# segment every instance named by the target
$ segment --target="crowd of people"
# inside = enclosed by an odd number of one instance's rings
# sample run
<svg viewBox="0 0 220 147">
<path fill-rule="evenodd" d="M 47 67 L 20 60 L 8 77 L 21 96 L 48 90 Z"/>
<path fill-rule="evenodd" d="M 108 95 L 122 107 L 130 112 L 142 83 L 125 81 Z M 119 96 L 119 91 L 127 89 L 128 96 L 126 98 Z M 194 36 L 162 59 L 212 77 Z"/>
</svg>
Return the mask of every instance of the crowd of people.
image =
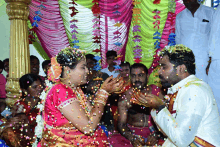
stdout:
<svg viewBox="0 0 220 147">
<path fill-rule="evenodd" d="M 201 147 L 220 147 L 220 120 L 219 112 L 220 108 L 219 87 L 219 60 L 217 52 L 218 51 L 220 24 L 220 8 L 216 10 L 202 5 L 195 0 L 183 0 L 186 7 L 176 18 L 176 41 L 177 45 L 165 47 L 158 55 L 160 57 L 158 73 L 162 87 L 148 84 L 149 76 L 147 67 L 141 63 L 135 63 L 131 65 L 127 62 L 121 62 L 120 69 L 116 68 L 116 60 L 118 56 L 116 51 L 111 50 L 106 53 L 108 67 L 100 70 L 96 70 L 96 66 L 98 61 L 93 54 L 86 54 L 82 50 L 69 47 L 63 49 L 54 57 L 50 60 L 46 60 L 42 63 L 42 67 L 46 75 L 45 77 L 39 75 L 40 62 L 36 56 L 30 55 L 31 72 L 22 76 L 19 80 L 21 92 L 21 97 L 11 109 L 5 104 L 6 92 L 5 87 L 9 73 L 9 59 L 0 62 L 0 145 L 12 147 L 22 147 L 31 146 L 35 147 L 48 146 L 80 146 L 85 147 L 89 146 L 104 147 L 111 146 L 115 147 L 134 146 L 134 147 L 145 146 L 183 147 L 188 146 L 192 147 L 196 146 Z M 1 73 L 4 69 L 8 74 L 5 78 Z"/>
</svg>

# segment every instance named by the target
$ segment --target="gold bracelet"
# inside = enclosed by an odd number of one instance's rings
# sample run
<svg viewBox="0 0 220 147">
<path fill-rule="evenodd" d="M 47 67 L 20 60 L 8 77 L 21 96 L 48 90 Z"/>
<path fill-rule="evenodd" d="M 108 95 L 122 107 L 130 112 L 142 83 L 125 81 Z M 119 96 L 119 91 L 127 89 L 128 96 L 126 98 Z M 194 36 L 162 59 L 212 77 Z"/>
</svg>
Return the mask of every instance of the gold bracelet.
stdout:
<svg viewBox="0 0 220 147">
<path fill-rule="evenodd" d="M 107 91 L 103 89 L 99 89 L 99 91 L 104 93 L 108 95 L 110 95 Z"/>
<path fill-rule="evenodd" d="M 106 103 L 107 102 L 100 100 L 96 100 L 95 103 L 100 103 L 104 105 L 105 107 Z"/>
</svg>

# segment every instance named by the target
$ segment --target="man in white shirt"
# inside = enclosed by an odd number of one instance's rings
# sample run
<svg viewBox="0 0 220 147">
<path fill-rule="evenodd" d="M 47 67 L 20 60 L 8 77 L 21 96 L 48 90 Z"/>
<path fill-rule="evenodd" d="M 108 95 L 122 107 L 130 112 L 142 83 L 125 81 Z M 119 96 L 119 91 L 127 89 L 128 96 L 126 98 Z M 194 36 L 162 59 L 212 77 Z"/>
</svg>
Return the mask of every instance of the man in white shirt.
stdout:
<svg viewBox="0 0 220 147">
<path fill-rule="evenodd" d="M 208 64 L 208 43 L 210 31 L 211 27 L 212 19 L 211 19 L 214 13 L 214 9 L 203 5 L 198 3 L 197 0 L 183 0 L 184 6 L 185 4 L 186 9 L 185 9 L 177 15 L 176 20 L 176 44 L 182 44 L 190 48 L 193 52 L 195 56 L 196 68 L 196 76 L 200 79 L 205 80 L 203 81 L 207 82 L 206 68 Z"/>
<path fill-rule="evenodd" d="M 194 147 L 194 146 L 203 147 L 201 146 L 220 147 L 220 120 L 217 105 L 214 98 L 212 91 L 208 84 L 203 81 L 199 79 L 194 75 L 195 71 L 195 59 L 192 51 L 188 48 L 182 45 L 175 45 L 177 46 L 168 47 L 161 52 L 161 58 L 160 62 L 161 67 L 159 71 L 159 76 L 161 80 L 162 85 L 168 88 L 168 95 L 165 96 L 166 102 L 161 101 L 158 97 L 151 95 L 143 95 L 136 100 L 144 106 L 154 108 L 151 112 L 152 117 L 160 130 L 167 136 L 167 140 L 164 142 L 163 146 L 170 147 L 185 147 L 189 146 Z"/>
<path fill-rule="evenodd" d="M 209 44 L 209 55 L 211 59 L 210 65 L 208 73 L 208 83 L 212 89 L 213 93 L 217 103 L 219 112 L 220 112 L 220 7 L 219 5 L 213 17 L 213 21 L 211 29 Z"/>
<path fill-rule="evenodd" d="M 117 56 L 117 52 L 112 50 L 110 52 L 109 50 L 106 54 L 107 61 L 108 65 L 108 67 L 101 70 L 101 72 L 107 73 L 110 77 L 111 76 L 113 75 L 113 78 L 116 78 L 119 74 L 119 72 L 115 71 L 115 69 L 114 65 L 115 65 L 117 64 L 113 61 L 117 60 L 115 59 Z"/>
</svg>

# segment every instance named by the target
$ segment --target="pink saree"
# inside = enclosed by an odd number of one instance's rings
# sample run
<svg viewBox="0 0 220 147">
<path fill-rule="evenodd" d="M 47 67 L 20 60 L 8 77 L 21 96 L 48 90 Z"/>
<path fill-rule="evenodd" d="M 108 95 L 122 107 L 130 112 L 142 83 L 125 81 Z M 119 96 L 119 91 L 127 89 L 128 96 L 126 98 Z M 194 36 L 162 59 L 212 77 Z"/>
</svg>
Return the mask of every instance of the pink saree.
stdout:
<svg viewBox="0 0 220 147">
<path fill-rule="evenodd" d="M 69 122 L 60 112 L 60 108 L 64 107 L 73 102 L 77 100 L 78 100 L 75 94 L 72 90 L 72 89 L 63 84 L 58 84 L 54 86 L 53 86 L 47 95 L 44 112 L 44 122 L 45 122 L 42 140 L 41 141 L 38 145 L 38 147 L 50 146 L 51 147 L 59 146 L 64 147 L 76 146 L 85 147 L 96 147 L 101 146 L 103 147 L 108 146 L 107 139 L 106 135 L 101 128 L 98 127 L 94 133 L 94 135 L 90 136 L 84 134 L 74 127 L 74 125 L 70 123 Z"/>
</svg>

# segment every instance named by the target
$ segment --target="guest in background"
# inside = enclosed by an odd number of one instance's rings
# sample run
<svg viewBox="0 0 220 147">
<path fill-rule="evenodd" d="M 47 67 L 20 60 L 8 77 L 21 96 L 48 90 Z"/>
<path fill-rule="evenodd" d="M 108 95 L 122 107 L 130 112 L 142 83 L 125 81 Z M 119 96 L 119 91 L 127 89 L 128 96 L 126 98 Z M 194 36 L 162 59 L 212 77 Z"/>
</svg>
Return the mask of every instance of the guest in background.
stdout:
<svg viewBox="0 0 220 147">
<path fill-rule="evenodd" d="M 207 68 L 208 79 L 208 83 L 212 89 L 214 96 L 218 106 L 218 110 L 220 114 L 220 55 L 219 57 L 220 53 L 220 6 L 218 6 L 216 11 L 213 17 L 213 23 L 211 29 L 210 37 L 209 42 L 209 54 L 210 60 L 209 64 Z"/>
<path fill-rule="evenodd" d="M 51 64 L 51 60 L 46 60 L 42 62 L 42 68 L 46 76 L 43 78 L 47 79 L 48 69 L 49 69 L 51 65 L 49 64 Z"/>
<path fill-rule="evenodd" d="M 196 77 L 205 81 L 206 83 L 207 79 L 206 68 L 208 64 L 208 44 L 209 36 L 211 28 L 211 25 L 213 21 L 212 18 L 214 13 L 214 9 L 210 7 L 208 7 L 198 3 L 198 0 L 183 0 L 184 6 L 185 4 L 186 9 L 185 9 L 177 15 L 176 20 L 176 44 L 182 44 L 188 47 L 192 50 L 195 55 L 196 73 Z"/>
<path fill-rule="evenodd" d="M 122 147 L 126 146 L 130 147 L 134 146 L 135 147 L 147 145 L 151 145 L 152 146 L 158 143 L 159 139 L 156 129 L 153 126 L 150 115 L 150 108 L 148 107 L 144 107 L 136 103 L 133 103 L 133 99 L 137 97 L 142 93 L 147 94 L 151 94 L 159 96 L 162 100 L 163 98 L 159 91 L 154 91 L 151 85 L 149 86 L 147 85 L 148 79 L 148 70 L 145 65 L 144 65 L 140 63 L 136 63 L 131 66 L 130 71 L 132 86 L 131 88 L 122 94 L 119 100 L 118 105 L 119 116 L 118 119 L 118 129 L 120 133 L 121 134 L 115 134 L 111 136 L 109 140 L 111 145 L 114 147 Z"/>
<path fill-rule="evenodd" d="M 6 98 L 6 92 L 5 87 L 6 83 L 6 79 L 2 73 L 2 72 L 4 68 L 4 64 L 0 59 L 0 98 Z"/>
<path fill-rule="evenodd" d="M 114 65 L 115 65 L 117 64 L 113 61 L 117 60 L 115 59 L 117 56 L 117 52 L 112 50 L 110 52 L 109 50 L 106 54 L 107 61 L 108 65 L 108 67 L 101 70 L 101 72 L 107 73 L 110 77 L 112 74 L 114 79 L 115 78 L 119 75 L 119 73 L 115 71 L 115 69 Z"/>
<path fill-rule="evenodd" d="M 33 140 L 35 125 L 36 127 L 36 116 L 38 115 L 39 109 L 36 107 L 40 101 L 39 97 L 44 88 L 42 79 L 37 75 L 33 74 L 26 74 L 19 79 L 20 87 L 22 91 L 22 96 L 21 100 L 20 100 L 14 104 L 14 106 L 12 110 L 12 116 L 14 116 L 5 122 L 7 123 L 0 125 L 5 127 L 0 127 L 0 132 L 2 135 L 8 146 L 17 146 L 19 145 L 23 147 L 24 146 L 31 146 Z M 12 133 L 13 137 L 10 135 Z"/>
<path fill-rule="evenodd" d="M 40 76 L 43 81 L 45 80 L 43 76 L 39 75 L 40 60 L 39 62 L 39 60 L 36 56 L 32 55 L 30 57 L 30 63 L 31 73 L 36 75 Z"/>
<path fill-rule="evenodd" d="M 10 77 L 9 76 L 9 58 L 7 58 L 3 60 L 4 65 L 4 69 L 7 73 L 6 78 Z"/>
<path fill-rule="evenodd" d="M 122 90 L 118 92 L 115 93 L 118 94 L 118 97 L 122 95 L 129 89 L 133 86 L 132 85 L 130 81 L 130 63 L 128 62 L 122 62 L 120 65 L 121 69 L 119 71 L 120 73 L 120 77 L 124 78 L 123 79 L 124 84 Z M 118 105 L 111 105 L 112 113 L 114 121 L 114 127 L 116 132 L 118 132 L 117 125 L 118 127 Z M 118 104 L 118 100 L 117 98 L 117 102 Z"/>
</svg>

